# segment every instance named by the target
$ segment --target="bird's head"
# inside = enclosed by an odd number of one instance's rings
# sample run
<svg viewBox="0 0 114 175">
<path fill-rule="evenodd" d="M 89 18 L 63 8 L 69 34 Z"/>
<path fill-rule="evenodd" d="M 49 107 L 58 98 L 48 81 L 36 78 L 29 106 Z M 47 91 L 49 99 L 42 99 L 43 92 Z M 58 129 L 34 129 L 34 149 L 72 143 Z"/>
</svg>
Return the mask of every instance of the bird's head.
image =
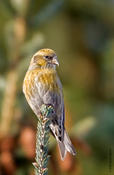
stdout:
<svg viewBox="0 0 114 175">
<path fill-rule="evenodd" d="M 44 68 L 54 68 L 55 70 L 56 66 L 59 66 L 59 63 L 55 52 L 51 49 L 42 49 L 40 50 L 36 53 L 34 54 L 31 60 L 30 67 L 30 68 L 34 67 L 37 68 L 35 67 Z"/>
</svg>

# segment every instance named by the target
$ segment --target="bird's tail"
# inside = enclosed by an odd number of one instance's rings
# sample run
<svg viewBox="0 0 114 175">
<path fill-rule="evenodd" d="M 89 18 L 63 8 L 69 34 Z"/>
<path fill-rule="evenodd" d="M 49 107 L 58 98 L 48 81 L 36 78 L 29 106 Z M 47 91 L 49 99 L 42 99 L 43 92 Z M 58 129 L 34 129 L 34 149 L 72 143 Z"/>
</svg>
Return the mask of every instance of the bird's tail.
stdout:
<svg viewBox="0 0 114 175">
<path fill-rule="evenodd" d="M 66 155 L 67 151 L 71 153 L 72 155 L 76 155 L 76 152 L 74 147 L 71 142 L 69 137 L 66 131 L 64 131 L 64 137 L 63 141 L 61 141 L 57 140 L 60 152 L 61 158 L 63 161 Z"/>
</svg>

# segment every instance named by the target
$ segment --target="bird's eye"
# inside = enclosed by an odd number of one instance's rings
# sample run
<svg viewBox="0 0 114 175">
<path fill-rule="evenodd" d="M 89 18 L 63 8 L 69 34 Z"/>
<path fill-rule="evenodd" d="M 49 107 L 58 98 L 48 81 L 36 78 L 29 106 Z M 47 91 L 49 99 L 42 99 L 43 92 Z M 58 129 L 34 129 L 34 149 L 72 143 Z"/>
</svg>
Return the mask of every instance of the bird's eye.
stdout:
<svg viewBox="0 0 114 175">
<path fill-rule="evenodd" d="M 45 56 L 46 59 L 51 60 L 54 58 L 51 56 Z"/>
<path fill-rule="evenodd" d="M 46 56 L 44 57 L 48 59 L 49 57 L 50 56 Z"/>
</svg>

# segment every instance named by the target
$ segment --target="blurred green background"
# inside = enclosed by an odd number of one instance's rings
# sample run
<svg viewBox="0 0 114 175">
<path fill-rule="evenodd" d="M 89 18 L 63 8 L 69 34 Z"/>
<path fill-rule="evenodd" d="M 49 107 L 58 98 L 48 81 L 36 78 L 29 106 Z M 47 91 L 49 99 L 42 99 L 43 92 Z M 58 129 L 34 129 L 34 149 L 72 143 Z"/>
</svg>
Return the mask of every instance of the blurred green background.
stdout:
<svg viewBox="0 0 114 175">
<path fill-rule="evenodd" d="M 65 175 L 69 174 L 74 175 L 114 175 L 114 86 L 114 0 L 66 0 L 5 0 L 0 2 L 0 175 L 33 175 L 34 173 L 32 162 L 34 162 L 35 152 L 35 137 L 37 120 L 27 103 L 22 92 L 22 83 L 32 55 L 38 50 L 42 48 L 49 48 L 54 49 L 58 56 L 60 64 L 58 71 L 60 77 L 63 85 L 66 110 L 66 127 L 70 134 L 72 141 L 76 148 L 78 156 L 74 157 L 68 154 L 64 162 L 61 161 L 59 155 L 55 140 L 51 136 L 49 152 L 52 155 L 49 162 L 49 175 Z"/>
</svg>

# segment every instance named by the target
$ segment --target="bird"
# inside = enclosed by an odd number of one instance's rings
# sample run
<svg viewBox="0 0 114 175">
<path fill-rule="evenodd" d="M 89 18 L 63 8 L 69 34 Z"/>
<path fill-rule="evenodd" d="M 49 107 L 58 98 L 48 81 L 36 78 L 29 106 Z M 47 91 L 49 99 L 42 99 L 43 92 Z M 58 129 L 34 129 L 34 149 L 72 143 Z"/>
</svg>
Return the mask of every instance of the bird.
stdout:
<svg viewBox="0 0 114 175">
<path fill-rule="evenodd" d="M 41 49 L 34 54 L 31 59 L 29 67 L 25 75 L 25 77 L 23 83 L 23 92 L 28 103 L 35 114 L 38 117 L 40 113 L 40 109 L 43 104 L 48 105 L 52 105 L 54 109 L 55 115 L 52 117 L 51 122 L 49 126 L 51 131 L 55 137 L 57 141 L 60 153 L 61 159 L 64 160 L 67 152 L 69 152 L 73 155 L 77 155 L 74 147 L 66 131 L 65 126 L 65 113 L 64 100 L 62 86 L 61 82 L 57 73 L 56 68 L 59 64 L 58 58 L 54 50 L 47 48 L 43 48 L 45 49 Z"/>
</svg>

